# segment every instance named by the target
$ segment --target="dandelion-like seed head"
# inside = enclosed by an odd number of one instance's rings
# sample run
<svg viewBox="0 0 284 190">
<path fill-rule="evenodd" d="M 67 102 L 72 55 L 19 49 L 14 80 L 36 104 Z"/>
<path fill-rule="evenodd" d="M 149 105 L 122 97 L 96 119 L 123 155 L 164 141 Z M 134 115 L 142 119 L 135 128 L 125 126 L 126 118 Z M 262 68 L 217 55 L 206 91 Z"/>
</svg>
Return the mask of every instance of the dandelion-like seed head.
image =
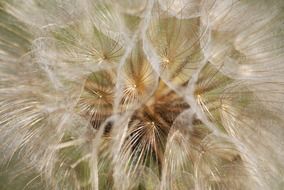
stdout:
<svg viewBox="0 0 284 190">
<path fill-rule="evenodd" d="M 24 189 L 89 190 L 110 189 L 133 190 L 137 189 L 168 190 L 225 190 L 282 189 L 284 167 L 282 161 L 284 151 L 283 108 L 283 63 L 284 55 L 283 5 L 280 1 L 196 0 L 118 0 L 82 0 L 53 0 L 49 1 L 31 0 L 0 0 L 0 168 L 0 189 Z"/>
</svg>

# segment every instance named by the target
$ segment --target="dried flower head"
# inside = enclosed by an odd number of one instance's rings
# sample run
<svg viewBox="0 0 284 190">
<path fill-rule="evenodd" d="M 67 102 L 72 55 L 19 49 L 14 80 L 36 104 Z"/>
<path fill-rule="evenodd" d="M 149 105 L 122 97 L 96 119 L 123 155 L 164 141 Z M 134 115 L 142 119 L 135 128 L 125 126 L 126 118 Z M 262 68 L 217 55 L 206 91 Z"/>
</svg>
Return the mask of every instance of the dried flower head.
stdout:
<svg viewBox="0 0 284 190">
<path fill-rule="evenodd" d="M 172 0 L 0 0 L 0 189 L 9 190 L 25 189 L 88 190 L 110 189 L 129 190 L 267 190 L 279 190 L 283 188 L 284 166 L 282 159 L 284 155 L 284 64 L 284 16 L 283 11 L 284 3 L 280 0 Z"/>
</svg>

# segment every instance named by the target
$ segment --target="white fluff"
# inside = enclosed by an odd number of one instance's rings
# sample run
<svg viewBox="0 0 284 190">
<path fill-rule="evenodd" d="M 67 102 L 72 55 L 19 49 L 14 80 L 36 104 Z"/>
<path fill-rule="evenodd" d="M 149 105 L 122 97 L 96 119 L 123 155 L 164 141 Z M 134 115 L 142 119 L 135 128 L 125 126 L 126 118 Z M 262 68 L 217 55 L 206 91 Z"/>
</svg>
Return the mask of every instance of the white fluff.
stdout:
<svg viewBox="0 0 284 190">
<path fill-rule="evenodd" d="M 93 190 L 104 189 L 217 190 L 279 190 L 283 188 L 284 124 L 284 52 L 283 3 L 279 0 L 268 1 L 244 0 L 143 0 L 139 1 L 119 0 L 70 0 L 66 1 L 56 0 L 0 0 L 0 168 L 0 189 L 44 189 L 71 190 L 88 189 Z"/>
</svg>

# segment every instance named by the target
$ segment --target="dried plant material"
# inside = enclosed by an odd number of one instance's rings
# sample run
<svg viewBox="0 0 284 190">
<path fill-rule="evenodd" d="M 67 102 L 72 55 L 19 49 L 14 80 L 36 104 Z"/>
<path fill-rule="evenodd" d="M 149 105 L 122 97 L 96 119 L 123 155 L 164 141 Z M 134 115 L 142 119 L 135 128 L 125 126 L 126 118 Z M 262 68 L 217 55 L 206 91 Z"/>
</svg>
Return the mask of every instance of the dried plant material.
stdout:
<svg viewBox="0 0 284 190">
<path fill-rule="evenodd" d="M 72 190 L 97 190 L 101 189 L 138 190 L 283 190 L 284 168 L 283 160 L 284 152 L 284 71 L 283 67 L 284 53 L 283 2 L 276 0 L 269 1 L 239 0 L 87 0 L 0 0 L 0 189 L 7 190 L 16 189 L 33 190 L 41 189 Z"/>
</svg>

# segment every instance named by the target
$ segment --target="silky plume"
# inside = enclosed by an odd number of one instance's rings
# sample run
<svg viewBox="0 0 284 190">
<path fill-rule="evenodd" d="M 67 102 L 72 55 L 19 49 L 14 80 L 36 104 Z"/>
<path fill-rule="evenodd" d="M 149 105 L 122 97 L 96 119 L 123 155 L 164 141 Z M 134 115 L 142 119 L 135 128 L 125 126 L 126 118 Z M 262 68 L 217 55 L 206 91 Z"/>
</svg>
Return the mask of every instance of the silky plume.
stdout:
<svg viewBox="0 0 284 190">
<path fill-rule="evenodd" d="M 136 0 L 0 0 L 0 190 L 36 190 L 40 189 L 71 190 L 143 190 L 282 190 L 284 182 L 284 166 L 282 161 L 284 154 L 284 34 L 283 15 L 284 3 L 280 0 Z"/>
</svg>

